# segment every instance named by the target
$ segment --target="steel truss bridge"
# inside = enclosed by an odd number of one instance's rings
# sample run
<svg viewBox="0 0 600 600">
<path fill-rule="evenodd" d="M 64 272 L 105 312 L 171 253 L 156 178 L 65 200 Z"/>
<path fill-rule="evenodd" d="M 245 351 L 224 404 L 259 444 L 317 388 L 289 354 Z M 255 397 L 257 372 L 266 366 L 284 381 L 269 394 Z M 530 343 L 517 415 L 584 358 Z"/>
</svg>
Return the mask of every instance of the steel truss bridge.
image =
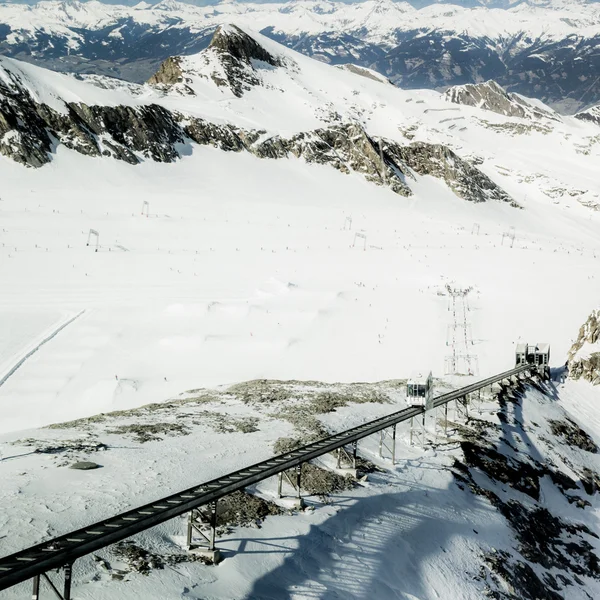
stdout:
<svg viewBox="0 0 600 600">
<path fill-rule="evenodd" d="M 387 438 L 391 437 L 391 452 L 393 462 L 395 458 L 396 425 L 411 420 L 411 434 L 414 420 L 421 416 L 424 428 L 427 411 L 424 406 L 413 406 L 366 423 L 220 477 L 61 536 L 49 540 L 0 559 L 0 591 L 33 578 L 33 600 L 40 598 L 40 585 L 43 581 L 60 600 L 71 600 L 72 566 L 75 560 L 181 515 L 189 513 L 187 532 L 188 548 L 215 554 L 216 505 L 220 498 L 276 475 L 280 476 L 278 490 L 281 497 L 283 476 L 287 478 L 295 489 L 300 501 L 302 464 L 337 450 L 339 468 L 343 457 L 356 469 L 357 441 L 380 432 L 380 454 Z M 454 401 L 466 408 L 470 398 L 495 384 L 510 386 L 521 378 L 528 378 L 539 373 L 534 365 L 523 365 L 434 398 L 431 404 L 432 408 L 444 407 L 447 422 L 448 403 Z M 55 569 L 64 569 L 62 593 L 47 573 Z M 194 547 L 193 540 L 194 533 L 200 534 L 202 543 Z"/>
</svg>

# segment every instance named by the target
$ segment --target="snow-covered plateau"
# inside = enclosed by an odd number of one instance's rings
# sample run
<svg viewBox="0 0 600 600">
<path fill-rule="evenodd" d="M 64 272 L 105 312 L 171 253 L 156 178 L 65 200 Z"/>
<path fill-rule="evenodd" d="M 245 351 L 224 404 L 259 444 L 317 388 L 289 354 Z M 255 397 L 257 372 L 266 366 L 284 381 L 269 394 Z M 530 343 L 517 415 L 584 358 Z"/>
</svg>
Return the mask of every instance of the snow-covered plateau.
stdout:
<svg viewBox="0 0 600 600">
<path fill-rule="evenodd" d="M 331 492 L 314 483 L 306 511 L 295 512 L 276 498 L 276 481 L 261 482 L 223 522 L 218 543 L 225 559 L 215 567 L 190 559 L 185 550 L 184 519 L 177 519 L 75 563 L 73 597 L 79 599 L 466 599 L 587 599 L 600 597 L 600 475 L 600 396 L 593 364 L 579 380 L 562 380 L 564 362 L 597 356 L 597 310 L 600 303 L 600 126 L 592 119 L 562 116 L 540 102 L 507 92 L 492 82 L 447 91 L 399 89 L 375 72 L 356 66 L 336 67 L 311 59 L 248 29 L 229 25 L 219 28 L 208 48 L 197 55 L 169 58 L 147 85 L 135 85 L 99 76 L 79 78 L 0 57 L 0 557 L 262 459 L 289 447 L 406 407 L 405 382 L 415 372 L 433 372 L 440 391 L 512 368 L 516 343 L 550 342 L 554 381 L 536 381 L 471 405 L 469 421 L 450 410 L 447 437 L 430 414 L 425 443 L 410 446 L 408 429 L 400 427 L 396 466 L 378 456 L 378 438 L 359 443 L 368 479 L 355 482 L 331 475 Z M 29 582 L 0 592 L 1 600 L 24 598 L 32 592 Z M 82 459 L 102 466 L 85 472 L 67 467 Z M 323 457 L 318 465 L 335 475 L 334 458 Z"/>
</svg>

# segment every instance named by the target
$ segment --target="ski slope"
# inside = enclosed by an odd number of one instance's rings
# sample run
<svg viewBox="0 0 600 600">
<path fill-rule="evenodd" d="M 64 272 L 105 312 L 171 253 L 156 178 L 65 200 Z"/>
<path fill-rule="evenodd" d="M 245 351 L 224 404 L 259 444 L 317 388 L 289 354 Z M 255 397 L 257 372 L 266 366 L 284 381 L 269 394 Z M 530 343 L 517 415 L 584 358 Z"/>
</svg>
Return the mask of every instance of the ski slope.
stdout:
<svg viewBox="0 0 600 600">
<path fill-rule="evenodd" d="M 482 375 L 510 366 L 516 340 L 550 340 L 557 362 L 564 356 L 580 323 L 593 306 L 600 291 L 598 242 L 590 235 L 598 215 L 561 222 L 562 210 L 553 207 L 517 209 L 496 204 L 473 205 L 460 200 L 436 179 L 424 178 L 415 197 L 406 199 L 364 181 L 360 175 L 342 175 L 327 167 L 309 166 L 297 160 L 269 162 L 245 155 L 226 155 L 214 149 L 198 149 L 174 165 L 146 163 L 135 168 L 105 159 L 94 161 L 62 150 L 51 165 L 35 171 L 3 162 L 1 277 L 4 283 L 0 311 L 5 338 L 1 363 L 5 371 L 54 324 L 85 309 L 85 313 L 30 358 L 0 387 L 1 429 L 8 431 L 159 401 L 188 389 L 259 378 L 372 381 L 409 375 L 414 370 L 430 369 L 442 376 L 447 353 L 448 297 L 437 294 L 448 284 L 474 288 L 471 297 L 474 346 L 467 351 L 477 355 Z M 513 248 L 501 236 L 518 219 L 522 220 Z M 100 252 L 85 245 L 90 227 L 100 231 Z M 367 232 L 366 251 L 361 240 L 353 237 L 358 230 Z M 150 217 L 141 216 L 142 202 L 149 202 Z M 352 215 L 352 231 L 342 229 Z M 474 222 L 480 225 L 479 235 L 472 234 Z"/>
</svg>

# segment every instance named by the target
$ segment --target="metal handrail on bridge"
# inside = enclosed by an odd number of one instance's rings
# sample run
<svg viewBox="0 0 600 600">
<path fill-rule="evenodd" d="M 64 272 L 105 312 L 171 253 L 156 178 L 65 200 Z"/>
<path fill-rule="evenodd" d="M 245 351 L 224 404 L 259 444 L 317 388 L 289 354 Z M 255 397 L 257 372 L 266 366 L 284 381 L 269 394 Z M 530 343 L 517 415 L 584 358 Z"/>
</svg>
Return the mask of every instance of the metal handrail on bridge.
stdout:
<svg viewBox="0 0 600 600">
<path fill-rule="evenodd" d="M 338 449 L 424 413 L 425 406 L 412 406 L 328 437 L 286 453 L 279 455 L 212 480 L 61 536 L 49 540 L 0 559 L 0 591 L 34 577 L 34 599 L 39 588 L 39 576 L 44 576 L 49 570 L 66 567 L 65 594 L 61 597 L 52 583 L 48 580 L 59 597 L 70 600 L 71 565 L 77 559 L 176 517 L 212 503 L 225 496 L 278 474 L 300 467 L 304 463 Z M 437 407 L 465 397 L 469 394 L 528 371 L 536 371 L 533 365 L 522 365 L 508 371 L 434 398 L 432 406 Z"/>
</svg>

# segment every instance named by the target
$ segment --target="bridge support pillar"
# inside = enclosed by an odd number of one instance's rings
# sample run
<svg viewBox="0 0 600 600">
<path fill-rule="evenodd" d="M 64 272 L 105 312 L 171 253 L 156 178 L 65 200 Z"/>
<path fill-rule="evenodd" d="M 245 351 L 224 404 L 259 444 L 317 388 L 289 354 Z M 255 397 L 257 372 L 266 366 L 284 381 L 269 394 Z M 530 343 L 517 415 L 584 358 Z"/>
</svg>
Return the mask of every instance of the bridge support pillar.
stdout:
<svg viewBox="0 0 600 600">
<path fill-rule="evenodd" d="M 447 438 L 448 420 L 448 405 L 447 401 L 444 405 L 444 434 Z"/>
<path fill-rule="evenodd" d="M 340 447 L 336 452 L 337 459 L 336 464 L 336 468 L 343 472 L 345 474 L 350 475 L 355 478 L 357 477 L 357 441 L 352 442 L 352 455 L 347 451 L 345 447 Z"/>
<path fill-rule="evenodd" d="M 283 481 L 284 477 L 294 489 L 296 493 L 296 501 L 295 506 L 300 509 L 304 508 L 305 504 L 301 495 L 301 483 L 302 463 L 295 467 L 295 476 L 293 477 L 287 472 L 280 472 L 278 479 L 278 497 L 283 499 Z"/>
<path fill-rule="evenodd" d="M 387 449 L 391 454 L 392 465 L 395 465 L 396 449 L 396 430 L 397 426 L 393 424 L 391 435 L 384 429 L 380 431 L 379 456 L 383 459 L 383 448 Z M 387 436 L 391 437 L 391 447 L 386 444 L 385 440 Z M 411 444 L 412 442 L 412 417 L 411 419 Z"/>
<path fill-rule="evenodd" d="M 215 547 L 217 520 L 217 501 L 212 501 L 209 506 L 209 515 L 204 514 L 200 509 L 193 509 L 189 514 L 187 533 L 187 544 L 189 552 L 202 556 L 209 559 L 216 565 L 221 559 L 220 551 Z M 194 543 L 193 536 L 194 532 L 198 533 L 201 537 L 202 541 L 198 544 Z"/>
<path fill-rule="evenodd" d="M 32 600 L 40 600 L 40 595 L 41 581 L 44 579 L 59 600 L 71 600 L 72 574 L 72 563 L 64 565 L 64 580 L 63 593 L 61 594 L 59 590 L 46 573 L 35 576 L 33 579 Z"/>
<path fill-rule="evenodd" d="M 72 572 L 72 564 L 68 564 L 63 568 L 65 569 L 64 580 L 64 589 L 63 600 L 71 600 L 71 594 Z"/>
</svg>

